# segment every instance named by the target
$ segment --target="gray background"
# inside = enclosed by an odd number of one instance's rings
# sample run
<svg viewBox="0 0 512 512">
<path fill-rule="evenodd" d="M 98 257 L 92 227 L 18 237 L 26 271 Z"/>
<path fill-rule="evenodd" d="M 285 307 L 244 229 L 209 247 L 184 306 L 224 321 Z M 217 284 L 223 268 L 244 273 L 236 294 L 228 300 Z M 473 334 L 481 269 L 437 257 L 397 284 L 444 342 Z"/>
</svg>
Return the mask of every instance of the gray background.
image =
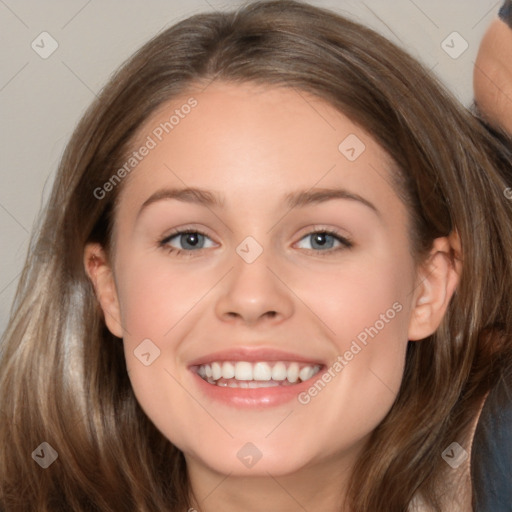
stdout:
<svg viewBox="0 0 512 512">
<path fill-rule="evenodd" d="M 60 157 L 74 127 L 84 111 L 115 69 L 139 47 L 156 33 L 180 20 L 198 12 L 224 9 L 241 5 L 243 1 L 197 0 L 154 0 L 150 1 L 92 0 L 24 0 L 0 0 L 0 110 L 1 114 L 0 189 L 0 333 L 4 331 L 18 280 L 25 258 L 32 226 L 49 192 Z M 431 68 L 465 105 L 472 103 L 472 72 L 480 41 L 490 22 L 496 17 L 501 1 L 487 0 L 364 0 L 317 0 L 310 4 L 330 8 L 373 28 L 408 51 Z M 54 53 L 44 60 L 31 46 L 42 32 L 48 32 L 59 44 Z M 442 45 L 445 40 L 454 55 L 461 51 L 467 42 L 469 48 L 456 58 L 446 53 Z M 460 36 L 448 38 L 455 30 Z"/>
</svg>

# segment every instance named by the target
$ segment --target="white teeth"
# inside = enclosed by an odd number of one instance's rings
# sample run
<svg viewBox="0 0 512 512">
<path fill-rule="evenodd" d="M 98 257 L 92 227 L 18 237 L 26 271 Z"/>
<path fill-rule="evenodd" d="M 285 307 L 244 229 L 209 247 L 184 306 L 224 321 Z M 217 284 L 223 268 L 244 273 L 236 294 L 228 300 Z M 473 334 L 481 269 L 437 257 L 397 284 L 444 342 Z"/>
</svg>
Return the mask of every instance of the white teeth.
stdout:
<svg viewBox="0 0 512 512">
<path fill-rule="evenodd" d="M 263 362 L 259 362 L 254 365 L 253 372 L 253 376 L 254 380 L 263 381 L 270 381 L 272 377 L 272 370 L 269 364 Z"/>
<path fill-rule="evenodd" d="M 222 374 L 222 368 L 220 364 L 216 362 L 213 362 L 211 366 L 212 372 L 212 378 L 215 380 L 217 380 L 221 378 Z"/>
<path fill-rule="evenodd" d="M 289 382 L 294 383 L 298 380 L 299 376 L 299 367 L 298 363 L 291 363 L 287 371 L 287 378 Z"/>
<path fill-rule="evenodd" d="M 277 362 L 272 369 L 272 379 L 276 381 L 282 381 L 286 379 L 287 375 L 286 365 L 281 362 Z"/>
<path fill-rule="evenodd" d="M 216 384 L 220 386 L 227 387 L 258 388 L 298 383 L 308 380 L 320 371 L 321 365 L 310 365 L 302 366 L 302 363 L 294 362 L 287 363 L 283 362 L 267 362 L 261 361 L 254 363 L 243 361 L 231 361 L 218 362 L 216 361 L 209 364 L 205 364 L 198 366 L 197 371 L 198 375 L 211 384 Z"/>
<path fill-rule="evenodd" d="M 271 380 L 269 381 L 253 382 L 257 385 L 254 387 L 262 388 L 271 387 L 275 387 L 280 385 L 276 382 Z M 251 384 L 250 382 L 249 385 Z"/>
<path fill-rule="evenodd" d="M 224 362 L 222 366 L 222 377 L 226 379 L 230 379 L 234 377 L 235 375 L 235 369 L 234 365 L 229 362 Z"/>
<path fill-rule="evenodd" d="M 307 366 L 303 368 L 302 368 L 299 373 L 299 378 L 303 381 L 310 379 L 316 372 L 315 372 L 313 367 Z"/>
<path fill-rule="evenodd" d="M 253 380 L 252 363 L 246 362 L 238 361 L 235 366 L 235 379 L 237 380 L 246 381 Z"/>
</svg>

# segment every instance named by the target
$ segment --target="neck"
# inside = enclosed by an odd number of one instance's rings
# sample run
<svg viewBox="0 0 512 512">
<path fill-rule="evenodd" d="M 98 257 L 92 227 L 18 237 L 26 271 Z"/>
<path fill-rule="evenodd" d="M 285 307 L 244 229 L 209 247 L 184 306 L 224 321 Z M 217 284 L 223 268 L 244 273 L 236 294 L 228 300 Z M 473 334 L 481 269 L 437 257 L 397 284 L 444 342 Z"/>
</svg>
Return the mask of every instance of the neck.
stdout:
<svg viewBox="0 0 512 512">
<path fill-rule="evenodd" d="M 237 476 L 232 474 L 224 475 L 216 472 L 197 461 L 186 457 L 193 499 L 191 512 L 212 512 L 220 510 L 224 512 L 265 512 L 272 509 L 281 512 L 291 512 L 317 510 L 324 512 L 349 512 L 348 508 L 342 505 L 346 492 L 350 471 L 355 461 L 355 456 L 341 464 L 339 456 L 315 465 L 309 465 L 289 475 L 276 476 L 268 472 L 261 476 Z"/>
</svg>

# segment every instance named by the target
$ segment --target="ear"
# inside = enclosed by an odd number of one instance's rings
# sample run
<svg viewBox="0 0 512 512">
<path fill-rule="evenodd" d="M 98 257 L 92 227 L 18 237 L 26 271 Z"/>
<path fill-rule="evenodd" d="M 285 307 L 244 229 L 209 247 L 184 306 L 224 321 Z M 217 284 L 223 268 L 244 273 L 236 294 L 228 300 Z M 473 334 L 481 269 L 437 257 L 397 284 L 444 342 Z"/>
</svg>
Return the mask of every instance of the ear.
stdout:
<svg viewBox="0 0 512 512">
<path fill-rule="evenodd" d="M 421 340 L 433 334 L 440 325 L 459 280 L 462 268 L 460 240 L 458 234 L 454 232 L 448 236 L 435 239 L 430 253 L 427 259 L 421 266 L 413 299 L 411 316 L 408 335 L 409 340 Z"/>
<path fill-rule="evenodd" d="M 105 252 L 102 246 L 97 243 L 90 243 L 86 245 L 84 252 L 84 264 L 86 272 L 90 279 L 94 287 L 97 298 L 103 311 L 106 325 L 112 334 L 120 338 L 123 338 L 123 329 L 121 323 L 121 318 L 118 297 L 112 270 Z"/>
</svg>

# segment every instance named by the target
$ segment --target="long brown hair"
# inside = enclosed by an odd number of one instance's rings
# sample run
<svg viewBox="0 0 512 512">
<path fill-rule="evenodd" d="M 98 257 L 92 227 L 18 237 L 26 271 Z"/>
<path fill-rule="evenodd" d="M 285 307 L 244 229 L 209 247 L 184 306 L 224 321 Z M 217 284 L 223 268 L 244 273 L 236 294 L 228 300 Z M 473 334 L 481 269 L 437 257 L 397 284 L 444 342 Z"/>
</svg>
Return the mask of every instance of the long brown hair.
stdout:
<svg viewBox="0 0 512 512">
<path fill-rule="evenodd" d="M 512 308 L 512 202 L 504 195 L 510 154 L 413 58 L 371 30 L 328 11 L 295 1 L 256 2 L 233 12 L 195 15 L 173 26 L 149 41 L 115 74 L 80 121 L 64 153 L 40 226 L 34 233 L 2 344 L 0 408 L 3 416 L 0 428 L 0 502 L 5 511 L 186 511 L 189 489 L 184 455 L 156 429 L 139 406 L 129 383 L 121 341 L 108 332 L 92 286 L 83 268 L 84 245 L 94 239 L 109 249 L 116 202 L 122 183 L 100 200 L 93 194 L 121 167 L 140 126 L 160 105 L 198 83 L 219 80 L 292 87 L 321 97 L 370 133 L 395 161 L 398 191 L 408 207 L 412 222 L 411 247 L 419 262 L 436 237 L 459 233 L 463 256 L 461 281 L 438 331 L 426 340 L 409 344 L 402 386 L 391 410 L 375 431 L 353 472 L 349 496 L 352 512 L 404 511 L 417 492 L 436 510 L 440 509 L 444 471 L 450 469 L 440 455 L 455 439 L 463 444 L 479 402 L 511 357 Z M 45 441 L 58 452 L 58 459 L 44 470 L 30 456 Z"/>
</svg>

